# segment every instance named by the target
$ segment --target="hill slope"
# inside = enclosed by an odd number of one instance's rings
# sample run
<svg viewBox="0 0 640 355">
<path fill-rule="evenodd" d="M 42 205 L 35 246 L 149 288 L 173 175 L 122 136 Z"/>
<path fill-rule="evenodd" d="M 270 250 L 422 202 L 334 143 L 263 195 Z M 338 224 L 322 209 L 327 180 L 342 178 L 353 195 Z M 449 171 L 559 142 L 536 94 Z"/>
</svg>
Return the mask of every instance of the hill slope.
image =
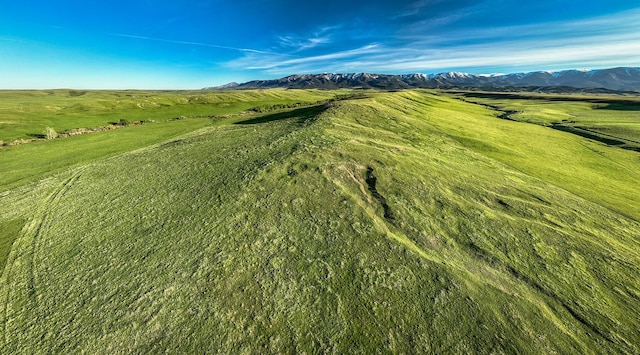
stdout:
<svg viewBox="0 0 640 355">
<path fill-rule="evenodd" d="M 14 221 L 20 236 L 13 245 L 0 283 L 2 352 L 199 352 L 206 350 L 225 352 L 368 352 L 384 350 L 396 352 L 639 353 L 640 224 L 632 210 L 629 218 L 593 196 L 557 187 L 570 182 L 545 173 L 574 169 L 612 178 L 613 186 L 593 186 L 601 193 L 639 179 L 637 153 L 603 146 L 580 137 L 534 125 L 497 119 L 491 109 L 424 92 L 374 93 L 371 97 L 249 118 L 235 118 L 164 143 L 80 167 L 31 185 L 6 191 L 0 195 L 0 217 Z M 574 145 L 583 159 L 553 164 L 529 159 L 538 153 L 516 145 L 533 134 L 550 154 L 567 154 L 566 147 Z M 512 168 L 519 161 L 547 166 L 547 170 L 529 166 Z M 630 171 L 623 177 L 608 176 L 621 166 Z M 638 193 L 638 184 L 628 184 L 629 192 Z M 625 200 L 632 206 L 638 197 L 630 196 Z"/>
</svg>

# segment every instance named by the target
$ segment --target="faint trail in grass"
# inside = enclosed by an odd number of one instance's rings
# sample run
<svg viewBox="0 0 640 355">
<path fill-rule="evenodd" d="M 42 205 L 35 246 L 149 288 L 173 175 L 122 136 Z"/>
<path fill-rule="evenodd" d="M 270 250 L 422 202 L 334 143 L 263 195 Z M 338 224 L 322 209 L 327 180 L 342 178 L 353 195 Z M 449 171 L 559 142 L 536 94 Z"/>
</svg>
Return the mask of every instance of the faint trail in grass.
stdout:
<svg viewBox="0 0 640 355">
<path fill-rule="evenodd" d="M 32 277 L 31 276 L 30 294 L 35 297 L 37 281 L 38 276 L 35 270 L 36 268 L 35 258 L 37 253 L 38 244 L 42 231 L 47 225 L 51 211 L 59 202 L 59 201 L 80 177 L 84 169 L 78 169 L 72 176 L 67 179 L 55 190 L 47 197 L 30 222 L 26 227 L 24 234 L 29 235 L 33 235 L 31 247 L 32 252 L 31 257 L 31 264 L 30 268 Z"/>
<path fill-rule="evenodd" d="M 613 164 L 629 172 L 630 173 L 634 173 L 634 171 L 625 165 L 620 163 L 613 159 L 609 156 L 605 154 L 600 153 L 601 156 L 605 158 Z M 594 148 L 593 148 L 586 144 L 586 142 L 580 142 L 581 145 L 587 149 L 592 150 L 590 151 L 595 151 Z M 632 218 L 634 217 L 630 216 L 628 217 Z M 627 148 L 622 147 L 626 150 Z"/>
<path fill-rule="evenodd" d="M 598 135 L 609 137 L 616 140 L 621 140 L 638 144 L 640 144 L 640 141 L 630 139 L 626 138 L 623 138 L 613 135 L 599 131 L 580 126 L 581 127 L 576 126 L 575 128 L 578 129 L 592 133 Z"/>
<path fill-rule="evenodd" d="M 38 300 L 36 293 L 38 275 L 37 275 L 35 258 L 37 253 L 39 239 L 43 230 L 47 225 L 49 221 L 51 212 L 66 193 L 81 176 L 85 168 L 79 168 L 71 176 L 63 181 L 42 203 L 37 209 L 30 221 L 26 223 L 22 230 L 18 239 L 23 238 L 30 239 L 30 255 L 28 263 L 29 275 L 26 287 L 28 296 L 37 308 Z M 5 293 L 3 329 L 4 331 L 4 343 L 8 343 L 7 334 L 7 325 L 9 318 L 9 305 L 11 297 L 11 293 L 9 287 L 12 270 L 12 265 L 14 261 L 8 260 L 4 270 L 5 278 L 4 287 L 6 287 Z"/>
<path fill-rule="evenodd" d="M 599 133 L 595 133 L 594 131 L 583 129 L 582 127 L 572 126 L 567 125 L 559 123 L 552 123 L 550 128 L 564 132 L 573 134 L 584 138 L 603 143 L 609 146 L 620 146 L 626 143 L 618 137 L 612 138 L 606 137 Z"/>
</svg>

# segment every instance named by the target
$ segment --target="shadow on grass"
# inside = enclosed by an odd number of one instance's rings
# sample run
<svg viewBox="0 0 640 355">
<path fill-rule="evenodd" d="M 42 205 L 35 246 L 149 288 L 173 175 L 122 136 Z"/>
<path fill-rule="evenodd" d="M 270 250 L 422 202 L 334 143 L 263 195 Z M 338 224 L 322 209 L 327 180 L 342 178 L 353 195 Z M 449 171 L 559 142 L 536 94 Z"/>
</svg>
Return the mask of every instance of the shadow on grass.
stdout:
<svg viewBox="0 0 640 355">
<path fill-rule="evenodd" d="M 265 123 L 289 119 L 297 119 L 299 123 L 302 123 L 317 116 L 329 107 L 325 104 L 310 107 L 300 108 L 294 110 L 266 115 L 234 123 L 236 124 L 247 125 Z"/>
<path fill-rule="evenodd" d="M 633 151 L 640 152 L 640 142 L 619 137 L 595 131 L 585 127 L 568 126 L 562 124 L 552 123 L 551 128 L 565 132 L 571 133 L 582 137 L 600 142 L 610 146 L 614 146 Z"/>
<path fill-rule="evenodd" d="M 550 128 L 556 129 L 560 131 L 572 133 L 579 136 L 597 141 L 603 143 L 607 145 L 613 145 L 613 146 L 626 144 L 622 141 L 612 137 L 610 138 L 605 136 L 581 127 L 575 127 L 567 126 L 560 124 L 552 124 Z"/>
<path fill-rule="evenodd" d="M 607 105 L 594 107 L 594 109 L 603 110 L 625 111 L 640 111 L 640 102 L 634 102 L 632 103 L 609 103 L 605 104 Z"/>
</svg>

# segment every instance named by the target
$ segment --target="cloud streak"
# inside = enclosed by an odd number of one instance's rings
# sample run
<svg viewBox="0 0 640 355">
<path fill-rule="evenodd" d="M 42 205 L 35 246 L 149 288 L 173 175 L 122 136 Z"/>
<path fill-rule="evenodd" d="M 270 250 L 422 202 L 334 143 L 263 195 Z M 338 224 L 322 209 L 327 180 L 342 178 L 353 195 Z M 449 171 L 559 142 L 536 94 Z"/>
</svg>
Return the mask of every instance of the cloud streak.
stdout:
<svg viewBox="0 0 640 355">
<path fill-rule="evenodd" d="M 219 45 L 205 43 L 186 41 L 164 39 L 133 35 L 125 34 L 113 33 L 109 33 L 108 35 L 127 38 L 168 43 L 187 45 L 198 46 L 212 48 L 229 50 L 241 52 L 246 53 L 252 53 L 268 55 L 285 56 L 289 56 L 291 55 L 260 50 Z"/>
<path fill-rule="evenodd" d="M 13 42 L 18 42 L 27 43 L 28 41 L 21 39 L 9 37 L 0 36 L 0 41 Z"/>
<path fill-rule="evenodd" d="M 606 62 L 610 65 L 623 65 L 628 66 L 640 62 L 640 40 L 634 42 L 614 43 L 606 43 L 598 45 L 557 46 L 545 48 L 526 48 L 526 44 L 521 44 L 516 47 L 506 45 L 503 51 L 497 51 L 492 47 L 479 47 L 467 50 L 464 56 L 459 55 L 456 51 L 443 51 L 436 53 L 425 53 L 415 59 L 400 58 L 396 56 L 392 57 L 381 55 L 359 63 L 379 70 L 395 72 L 403 72 L 444 68 L 475 68 L 505 66 L 510 66 L 515 68 L 531 66 L 540 67 L 563 67 L 581 65 L 601 65 Z M 386 59 L 386 65 L 380 63 Z"/>
<path fill-rule="evenodd" d="M 251 70 L 267 70 L 277 68 L 285 68 L 298 65 L 310 65 L 314 63 L 323 63 L 330 62 L 342 59 L 354 58 L 370 54 L 378 53 L 379 49 L 377 44 L 371 44 L 359 48 L 322 55 L 305 57 L 282 61 L 274 57 L 264 58 L 266 57 L 248 57 L 229 63 L 230 67 L 240 68 L 244 67 Z"/>
<path fill-rule="evenodd" d="M 499 50 L 493 46 L 472 46 L 461 48 L 441 50 L 392 49 L 381 47 L 372 48 L 367 55 L 354 55 L 341 62 L 325 59 L 333 56 L 314 57 L 310 61 L 303 59 L 277 64 L 263 65 L 255 69 L 264 69 L 267 73 L 281 75 L 296 73 L 365 71 L 383 73 L 404 73 L 437 70 L 447 71 L 467 68 L 479 73 L 485 68 L 508 66 L 515 69 L 531 67 L 532 68 L 563 69 L 575 67 L 602 66 L 633 66 L 640 62 L 640 39 L 633 41 L 628 41 L 594 44 L 559 45 L 537 48 L 530 43 L 521 43 L 503 44 Z"/>
<path fill-rule="evenodd" d="M 280 46 L 287 48 L 293 48 L 294 52 L 298 52 L 314 48 L 329 43 L 330 39 L 327 37 L 320 37 L 304 38 L 293 36 L 279 36 Z"/>
<path fill-rule="evenodd" d="M 640 18 L 640 11 L 631 11 L 626 13 L 583 20 L 485 28 L 474 31 L 451 31 L 438 36 L 401 33 L 386 42 L 364 45 L 354 49 L 336 51 L 304 56 L 302 49 L 299 58 L 285 60 L 269 55 L 254 52 L 226 64 L 231 68 L 259 71 L 269 75 L 284 75 L 300 73 L 365 71 L 383 73 L 403 73 L 425 71 L 467 70 L 474 72 L 494 72 L 491 68 L 508 68 L 520 70 L 563 69 L 579 66 L 637 66 L 640 62 L 640 26 L 634 19 Z"/>
<path fill-rule="evenodd" d="M 311 34 L 305 36 L 295 35 L 285 35 L 277 36 L 278 46 L 284 49 L 290 50 L 292 49 L 294 53 L 300 52 L 330 44 L 335 36 L 335 33 L 341 26 L 325 26 L 319 28 Z"/>
</svg>

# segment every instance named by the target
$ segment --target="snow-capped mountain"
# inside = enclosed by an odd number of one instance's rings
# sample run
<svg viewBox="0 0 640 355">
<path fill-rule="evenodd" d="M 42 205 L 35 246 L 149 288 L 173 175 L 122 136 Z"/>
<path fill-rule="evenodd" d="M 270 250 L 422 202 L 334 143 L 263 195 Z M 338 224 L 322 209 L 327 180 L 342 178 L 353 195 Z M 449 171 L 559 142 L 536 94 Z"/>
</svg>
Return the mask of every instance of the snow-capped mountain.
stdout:
<svg viewBox="0 0 640 355">
<path fill-rule="evenodd" d="M 489 87 L 568 87 L 584 89 L 604 89 L 622 91 L 640 91 L 640 68 L 634 67 L 622 67 L 600 70 L 570 70 L 553 72 L 543 71 L 524 73 L 502 74 L 472 74 L 460 72 L 451 72 L 435 74 L 419 74 L 392 75 L 360 73 L 340 74 L 331 73 L 317 74 L 293 75 L 278 79 L 270 80 L 258 80 L 221 87 L 242 89 L 283 87 L 300 89 L 307 88 L 333 89 L 340 88 L 365 88 L 390 89 L 415 88 Z"/>
</svg>

